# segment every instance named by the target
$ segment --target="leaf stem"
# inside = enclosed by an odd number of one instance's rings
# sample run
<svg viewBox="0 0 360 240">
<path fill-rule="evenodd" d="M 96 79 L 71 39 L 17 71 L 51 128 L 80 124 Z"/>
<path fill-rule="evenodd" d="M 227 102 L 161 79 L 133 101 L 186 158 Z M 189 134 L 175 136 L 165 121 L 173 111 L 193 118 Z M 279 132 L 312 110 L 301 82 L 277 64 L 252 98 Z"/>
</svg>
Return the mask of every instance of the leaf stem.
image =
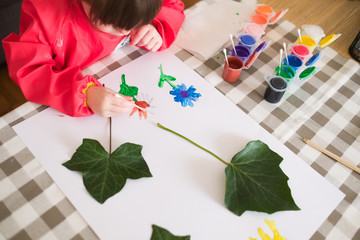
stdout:
<svg viewBox="0 0 360 240">
<path fill-rule="evenodd" d="M 162 65 L 161 63 L 158 69 L 160 69 L 160 72 L 162 76 L 163 74 Z"/>
<path fill-rule="evenodd" d="M 110 133 L 109 146 L 109 154 L 111 154 L 112 150 L 112 119 L 113 118 L 109 117 L 110 128 L 108 129 L 110 129 Z"/>
<path fill-rule="evenodd" d="M 178 87 L 173 84 L 168 80 L 167 79 L 165 80 L 174 90 L 174 88 L 177 89 Z"/>
<path fill-rule="evenodd" d="M 109 129 L 110 134 L 108 135 L 110 135 L 109 144 L 109 153 L 110 155 L 112 150 L 111 148 L 112 142 L 111 144 L 112 138 L 112 128 L 111 130 L 112 126 L 112 119 L 113 118 L 109 117 L 110 128 Z M 122 80 L 125 81 L 125 76 L 123 73 Z M 102 84 L 103 87 L 105 87 L 105 84 Z M 123 77 L 124 75 L 124 79 Z"/>
<path fill-rule="evenodd" d="M 222 162 L 227 165 L 228 165 L 232 164 L 225 161 L 221 158 L 212 152 L 199 145 L 186 137 L 168 128 L 167 128 L 159 123 L 157 123 L 157 126 L 176 135 L 179 136 L 188 141 L 199 148 L 207 152 L 212 155 L 216 158 Z"/>
</svg>

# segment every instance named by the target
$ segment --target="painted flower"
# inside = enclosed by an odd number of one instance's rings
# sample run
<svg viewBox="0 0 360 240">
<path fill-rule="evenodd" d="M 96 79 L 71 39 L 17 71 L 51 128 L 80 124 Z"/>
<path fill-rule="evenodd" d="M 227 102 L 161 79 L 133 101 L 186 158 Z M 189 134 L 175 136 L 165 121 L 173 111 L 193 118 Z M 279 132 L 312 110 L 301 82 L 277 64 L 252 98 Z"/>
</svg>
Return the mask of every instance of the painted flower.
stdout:
<svg viewBox="0 0 360 240">
<path fill-rule="evenodd" d="M 172 76 L 168 75 L 165 75 L 163 72 L 162 65 L 161 63 L 158 69 L 160 69 L 160 74 L 161 72 L 160 79 L 158 85 L 160 88 L 163 87 L 165 81 L 166 82 L 173 88 L 176 88 L 176 86 L 170 82 L 177 80 L 176 79 L 176 78 Z"/>
<path fill-rule="evenodd" d="M 191 85 L 188 89 L 185 84 L 181 84 L 183 85 L 177 85 L 177 88 L 172 88 L 174 89 L 170 91 L 170 94 L 175 96 L 174 99 L 175 102 L 181 102 L 181 106 L 184 107 L 189 106 L 193 107 L 194 106 L 193 101 L 195 102 L 201 95 L 200 93 L 195 93 L 196 89 Z"/>
<path fill-rule="evenodd" d="M 265 218 L 265 222 L 272 232 L 273 232 L 274 236 L 272 239 L 268 234 L 267 234 L 262 230 L 264 229 L 258 228 L 258 232 L 262 240 L 286 240 L 286 238 L 281 236 L 277 228 L 274 220 L 269 220 Z M 258 240 L 255 238 L 249 238 L 249 240 Z"/>
</svg>

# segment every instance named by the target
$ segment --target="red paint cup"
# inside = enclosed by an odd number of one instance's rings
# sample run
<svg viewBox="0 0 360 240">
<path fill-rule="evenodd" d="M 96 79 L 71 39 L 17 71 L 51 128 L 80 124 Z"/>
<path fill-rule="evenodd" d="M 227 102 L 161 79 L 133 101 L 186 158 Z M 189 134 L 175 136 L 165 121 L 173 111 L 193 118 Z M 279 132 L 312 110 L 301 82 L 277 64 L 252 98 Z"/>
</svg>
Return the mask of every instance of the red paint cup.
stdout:
<svg viewBox="0 0 360 240">
<path fill-rule="evenodd" d="M 306 60 L 310 55 L 311 53 L 308 47 L 302 44 L 294 44 L 291 48 L 291 54 L 296 56 L 300 58 L 301 60 L 306 61 Z"/>
<path fill-rule="evenodd" d="M 243 67 L 243 62 L 240 58 L 236 57 L 230 57 L 228 58 L 229 66 L 226 60 L 225 62 L 224 69 L 223 68 L 222 78 L 226 81 L 232 83 L 237 81 L 238 80 Z"/>
</svg>

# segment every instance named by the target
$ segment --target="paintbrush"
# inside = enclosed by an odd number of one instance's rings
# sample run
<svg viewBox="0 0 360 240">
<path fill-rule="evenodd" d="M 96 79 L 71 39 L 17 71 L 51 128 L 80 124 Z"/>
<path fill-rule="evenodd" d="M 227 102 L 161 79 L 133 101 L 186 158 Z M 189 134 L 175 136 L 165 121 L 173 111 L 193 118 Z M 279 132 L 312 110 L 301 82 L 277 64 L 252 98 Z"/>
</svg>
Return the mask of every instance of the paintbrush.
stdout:
<svg viewBox="0 0 360 240">
<path fill-rule="evenodd" d="M 225 59 L 228 66 L 229 66 L 228 57 L 227 56 L 227 52 L 225 48 L 224 47 L 223 52 L 225 56 Z"/>
<path fill-rule="evenodd" d="M 129 101 L 123 97 L 123 96 L 118 93 L 113 94 L 116 96 L 114 97 L 121 98 L 124 100 Z M 144 111 L 146 109 L 139 107 L 141 106 L 136 105 L 134 101 L 133 104 L 133 106 L 139 109 Z"/>
<path fill-rule="evenodd" d="M 278 75 L 280 75 L 282 63 L 282 61 L 283 49 L 280 49 L 280 57 L 279 66 Z"/>
<path fill-rule="evenodd" d="M 319 146 L 310 140 L 305 138 L 302 138 L 303 141 L 307 144 L 321 152 L 339 162 L 344 165 L 360 174 L 360 168 L 350 163 L 343 159 L 331 152 Z"/>
<path fill-rule="evenodd" d="M 286 44 L 287 43 L 283 42 L 284 51 L 285 55 L 285 57 L 287 65 L 289 65 L 288 56 L 286 48 Z"/>
<path fill-rule="evenodd" d="M 123 97 L 123 96 L 118 93 L 115 93 L 114 96 L 118 98 L 122 98 L 124 100 L 129 101 Z M 133 106 L 141 110 L 146 110 L 138 106 L 134 103 L 133 102 Z M 105 84 L 102 84 L 103 87 L 105 87 Z"/>
<path fill-rule="evenodd" d="M 297 29 L 299 37 L 299 42 L 302 43 L 302 39 L 300 29 L 299 28 Z"/>
<path fill-rule="evenodd" d="M 230 34 L 230 38 L 234 52 L 234 53 L 237 57 L 237 51 L 236 53 L 235 45 L 233 40 L 233 36 L 234 35 Z"/>
</svg>

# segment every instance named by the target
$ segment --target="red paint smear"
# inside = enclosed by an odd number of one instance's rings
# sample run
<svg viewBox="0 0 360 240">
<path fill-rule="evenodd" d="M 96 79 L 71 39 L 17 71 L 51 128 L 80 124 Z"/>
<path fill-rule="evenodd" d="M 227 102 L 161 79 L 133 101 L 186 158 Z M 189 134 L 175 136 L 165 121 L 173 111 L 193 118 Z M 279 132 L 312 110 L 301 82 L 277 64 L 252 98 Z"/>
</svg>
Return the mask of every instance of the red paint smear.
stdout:
<svg viewBox="0 0 360 240">
<path fill-rule="evenodd" d="M 133 109 L 131 113 L 130 114 L 131 117 L 135 112 L 137 112 L 139 113 L 139 116 L 140 120 L 143 116 L 145 120 L 146 118 L 147 120 L 147 113 L 146 108 L 150 107 L 150 105 L 145 101 L 136 101 L 135 104 L 136 105 L 142 108 L 143 110 L 140 109 L 136 107 L 133 107 Z"/>
</svg>

